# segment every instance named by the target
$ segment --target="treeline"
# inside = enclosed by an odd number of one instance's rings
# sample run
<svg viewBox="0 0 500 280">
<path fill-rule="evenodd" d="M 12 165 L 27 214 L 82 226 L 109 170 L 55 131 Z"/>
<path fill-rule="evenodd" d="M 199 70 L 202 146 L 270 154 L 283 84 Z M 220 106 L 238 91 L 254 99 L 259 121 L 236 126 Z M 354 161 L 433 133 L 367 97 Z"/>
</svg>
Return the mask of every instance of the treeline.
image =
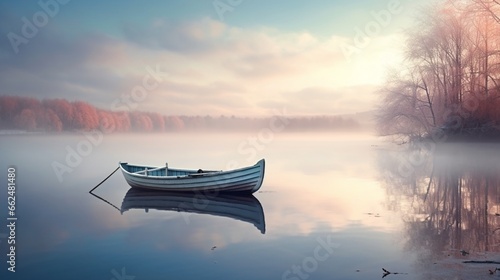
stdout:
<svg viewBox="0 0 500 280">
<path fill-rule="evenodd" d="M 109 133 L 116 132 L 161 132 L 214 130 L 215 131 L 233 131 L 256 130 L 274 125 L 273 118 L 279 119 L 280 127 L 287 131 L 318 131 L 341 130 L 355 130 L 362 127 L 357 121 L 337 116 L 296 117 L 278 116 L 266 118 L 254 118 L 229 116 L 167 116 L 152 112 L 109 111 L 97 108 L 85 102 L 79 101 L 71 102 L 64 99 L 49 99 L 39 100 L 34 98 L 11 96 L 0 96 L 0 129 L 7 130 L 12 129 L 19 130 L 45 132 L 86 131 L 97 129 L 103 130 Z"/>
<path fill-rule="evenodd" d="M 500 4 L 496 0 L 467 0 L 463 1 L 443 1 L 421 16 L 420 23 L 408 36 L 404 69 L 399 69 L 388 80 L 382 92 L 383 98 L 379 116 L 379 127 L 382 135 L 392 135 L 415 139 L 431 137 L 435 140 L 482 138 L 500 138 Z"/>
</svg>

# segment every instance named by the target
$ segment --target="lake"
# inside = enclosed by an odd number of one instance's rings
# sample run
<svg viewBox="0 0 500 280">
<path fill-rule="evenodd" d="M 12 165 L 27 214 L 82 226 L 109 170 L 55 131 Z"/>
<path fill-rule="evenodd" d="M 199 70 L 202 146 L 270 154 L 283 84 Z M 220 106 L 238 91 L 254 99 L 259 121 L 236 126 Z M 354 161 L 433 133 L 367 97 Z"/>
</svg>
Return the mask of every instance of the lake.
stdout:
<svg viewBox="0 0 500 280">
<path fill-rule="evenodd" d="M 496 260 L 500 245 L 500 146 L 496 144 L 395 145 L 371 135 L 328 133 L 224 134 L 187 133 L 181 134 L 0 135 L 1 170 L 0 175 L 1 224 L 0 239 L 1 279 L 302 279 L 377 279 L 383 276 L 382 268 L 392 272 L 386 279 L 487 279 L 495 264 L 465 264 L 466 260 Z M 132 192 L 119 171 L 97 188 L 92 195 L 87 192 L 117 168 L 118 161 L 175 167 L 213 169 L 217 170 L 254 164 L 261 158 L 266 158 L 266 173 L 262 188 L 249 198 L 198 193 L 191 196 L 158 195 L 158 201 L 142 200 L 148 194 Z M 7 197 L 15 195 L 15 213 L 9 214 Z M 8 194 L 9 179 L 15 177 L 15 193 Z M 11 253 L 10 240 L 15 240 L 15 251 Z M 15 263 L 8 262 L 14 255 Z"/>
</svg>

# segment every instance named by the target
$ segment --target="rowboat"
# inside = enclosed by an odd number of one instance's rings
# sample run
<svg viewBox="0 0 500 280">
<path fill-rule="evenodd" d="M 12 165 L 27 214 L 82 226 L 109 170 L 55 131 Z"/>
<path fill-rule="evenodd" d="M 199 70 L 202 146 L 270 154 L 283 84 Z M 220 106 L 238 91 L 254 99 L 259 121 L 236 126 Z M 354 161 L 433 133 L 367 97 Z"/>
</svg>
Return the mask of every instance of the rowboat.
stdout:
<svg viewBox="0 0 500 280">
<path fill-rule="evenodd" d="M 119 166 L 128 184 L 134 188 L 140 188 L 171 191 L 207 191 L 228 192 L 251 193 L 255 192 L 260 189 L 264 178 L 265 168 L 265 160 L 261 158 L 255 165 L 227 171 L 211 171 L 199 169 L 195 170 L 169 168 L 167 164 L 161 167 L 134 165 L 124 162 L 120 162 Z"/>
<path fill-rule="evenodd" d="M 222 193 L 216 194 L 205 192 L 196 193 L 192 192 L 176 192 L 149 190 L 135 188 L 131 188 L 126 194 L 121 205 L 121 213 L 134 209 L 143 209 L 147 212 L 152 209 L 162 211 L 189 213 L 226 217 L 236 220 L 251 223 L 263 234 L 265 233 L 265 221 L 263 209 L 258 199 L 252 195 L 236 195 L 228 193 Z"/>
</svg>

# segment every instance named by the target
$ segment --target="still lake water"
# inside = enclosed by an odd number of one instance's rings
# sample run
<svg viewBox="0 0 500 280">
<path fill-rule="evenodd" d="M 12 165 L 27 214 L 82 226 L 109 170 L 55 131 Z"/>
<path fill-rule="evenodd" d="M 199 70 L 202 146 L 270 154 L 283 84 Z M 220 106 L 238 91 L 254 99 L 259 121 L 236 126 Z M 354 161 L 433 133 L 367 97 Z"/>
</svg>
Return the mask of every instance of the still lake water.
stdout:
<svg viewBox="0 0 500 280">
<path fill-rule="evenodd" d="M 487 277 L 487 267 L 471 267 L 461 264 L 461 260 L 489 258 L 487 252 L 500 252 L 500 148 L 498 144 L 453 144 L 413 147 L 392 145 L 372 136 L 356 134 L 279 134 L 263 142 L 252 143 L 252 134 L 200 134 L 140 134 L 107 135 L 89 150 L 83 135 L 36 135 L 0 136 L 0 207 L 0 279 L 235 279 L 377 279 L 383 276 L 382 269 L 405 274 L 388 275 L 386 279 L 460 279 Z M 266 172 L 262 189 L 252 197 L 238 198 L 204 194 L 177 197 L 161 195 L 152 203 L 150 194 L 132 192 L 119 171 L 93 192 L 110 203 L 89 194 L 90 190 L 116 168 L 119 161 L 160 165 L 168 161 L 170 167 L 216 169 L 253 164 L 261 158 L 266 158 Z M 16 168 L 15 274 L 7 270 L 8 239 L 7 176 L 9 165 Z M 68 150 L 77 150 L 79 146 L 84 155 L 79 163 L 74 160 L 59 180 L 53 168 L 54 161 L 67 166 Z M 241 211 L 232 211 L 222 207 L 241 208 Z M 471 254 L 463 256 L 459 253 L 463 249 Z"/>
</svg>

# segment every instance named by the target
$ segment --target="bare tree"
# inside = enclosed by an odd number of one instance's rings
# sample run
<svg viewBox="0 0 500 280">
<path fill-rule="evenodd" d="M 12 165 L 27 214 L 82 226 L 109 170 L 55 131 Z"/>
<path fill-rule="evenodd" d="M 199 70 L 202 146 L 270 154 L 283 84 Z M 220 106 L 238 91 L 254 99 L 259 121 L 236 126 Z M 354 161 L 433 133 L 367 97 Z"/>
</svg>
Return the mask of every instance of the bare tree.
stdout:
<svg viewBox="0 0 500 280">
<path fill-rule="evenodd" d="M 411 137 L 424 134 L 429 135 L 438 128 L 457 135 L 465 133 L 473 134 L 483 131 L 485 127 L 494 127 L 500 123 L 500 114 L 497 109 L 500 104 L 500 25 L 496 21 L 497 12 L 500 8 L 496 0 L 466 0 L 458 1 L 450 0 L 432 8 L 428 13 L 423 14 L 418 25 L 408 34 L 408 38 L 404 70 L 397 78 L 391 77 L 382 91 L 384 96 L 379 119 L 382 134 L 390 134 Z"/>
<path fill-rule="evenodd" d="M 472 2 L 476 4 L 480 8 L 488 13 L 496 22 L 500 24 L 500 1 L 496 0 L 473 0 Z"/>
<path fill-rule="evenodd" d="M 434 110 L 434 97 L 422 72 L 418 72 L 417 68 L 409 70 L 407 74 L 393 74 L 382 91 L 383 96 L 384 94 L 382 112 L 379 116 L 379 122 L 381 131 L 383 135 L 403 135 L 412 138 L 419 138 L 430 133 L 436 125 L 436 120 Z"/>
</svg>

